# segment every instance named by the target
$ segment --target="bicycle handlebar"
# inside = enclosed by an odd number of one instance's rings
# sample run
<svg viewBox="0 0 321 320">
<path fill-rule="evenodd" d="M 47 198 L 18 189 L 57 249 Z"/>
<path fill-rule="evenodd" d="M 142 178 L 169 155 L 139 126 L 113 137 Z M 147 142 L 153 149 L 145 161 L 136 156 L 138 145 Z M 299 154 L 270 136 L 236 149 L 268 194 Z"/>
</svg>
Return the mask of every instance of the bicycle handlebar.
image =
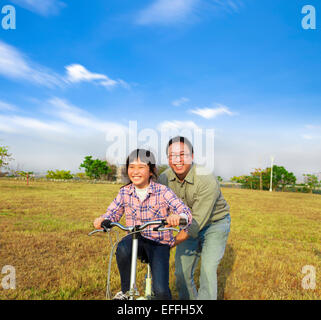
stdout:
<svg viewBox="0 0 321 320">
<path fill-rule="evenodd" d="M 158 225 L 157 227 L 153 228 L 153 231 L 162 231 L 169 230 L 178 231 L 177 229 L 173 228 L 164 228 L 164 227 L 167 223 L 165 219 L 161 219 L 163 220 L 157 220 L 149 221 L 143 224 L 144 225 L 137 226 L 127 227 L 117 222 L 110 222 L 109 226 L 111 228 L 107 228 L 103 227 L 103 229 L 98 229 L 94 230 L 87 235 L 91 235 L 98 232 L 106 232 L 107 230 L 112 228 L 116 226 L 117 227 L 125 231 L 134 232 L 132 231 L 139 232 L 151 225 Z M 188 221 L 184 218 L 180 218 L 180 222 L 179 225 L 182 226 L 186 226 Z"/>
</svg>

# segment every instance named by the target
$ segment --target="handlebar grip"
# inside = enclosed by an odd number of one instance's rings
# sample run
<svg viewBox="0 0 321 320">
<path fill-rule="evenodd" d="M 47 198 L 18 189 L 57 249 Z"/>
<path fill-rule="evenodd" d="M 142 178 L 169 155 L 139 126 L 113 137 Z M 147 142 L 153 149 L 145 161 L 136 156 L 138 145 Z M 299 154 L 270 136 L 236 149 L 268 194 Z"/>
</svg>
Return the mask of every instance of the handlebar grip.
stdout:
<svg viewBox="0 0 321 320">
<path fill-rule="evenodd" d="M 179 225 L 182 226 L 186 226 L 188 222 L 186 218 L 180 218 Z M 165 225 L 167 225 L 168 224 L 165 218 L 163 221 L 162 219 L 162 224 Z"/>
<path fill-rule="evenodd" d="M 180 218 L 180 220 L 179 225 L 182 226 L 186 226 L 188 221 L 187 220 L 186 218 Z"/>
<path fill-rule="evenodd" d="M 162 223 L 160 225 L 154 228 L 153 227 L 153 231 L 158 231 L 159 228 L 163 228 L 162 227 L 167 225 L 168 224 L 166 220 L 167 219 L 163 219 L 162 221 L 161 219 Z M 186 226 L 188 222 L 186 218 L 180 218 L 179 225 L 180 226 Z"/>
<path fill-rule="evenodd" d="M 106 232 L 107 230 L 108 229 L 112 228 L 111 223 L 111 221 L 107 219 L 106 219 L 102 221 L 101 226 Z"/>
</svg>

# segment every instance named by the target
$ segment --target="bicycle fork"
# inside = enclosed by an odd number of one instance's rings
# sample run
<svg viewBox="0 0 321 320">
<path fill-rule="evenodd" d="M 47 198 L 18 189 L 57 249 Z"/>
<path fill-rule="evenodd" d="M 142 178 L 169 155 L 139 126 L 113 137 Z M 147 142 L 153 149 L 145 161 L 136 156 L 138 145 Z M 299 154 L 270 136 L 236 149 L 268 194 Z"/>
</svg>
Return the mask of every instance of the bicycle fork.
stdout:
<svg viewBox="0 0 321 320">
<path fill-rule="evenodd" d="M 136 285 L 136 273 L 137 265 L 138 245 L 138 233 L 134 233 L 132 236 L 132 249 L 131 264 L 130 283 L 129 300 L 133 300 L 135 295 L 139 295 Z"/>
<path fill-rule="evenodd" d="M 130 284 L 129 296 L 129 300 L 134 300 L 134 296 L 139 296 L 139 293 L 137 289 L 136 282 L 137 263 L 138 249 L 138 233 L 134 233 L 132 236 L 132 250 L 131 263 Z M 139 298 L 142 299 L 150 299 L 152 294 L 152 281 L 151 268 L 149 263 L 147 263 L 147 272 L 145 280 L 145 294 L 144 298 Z"/>
</svg>

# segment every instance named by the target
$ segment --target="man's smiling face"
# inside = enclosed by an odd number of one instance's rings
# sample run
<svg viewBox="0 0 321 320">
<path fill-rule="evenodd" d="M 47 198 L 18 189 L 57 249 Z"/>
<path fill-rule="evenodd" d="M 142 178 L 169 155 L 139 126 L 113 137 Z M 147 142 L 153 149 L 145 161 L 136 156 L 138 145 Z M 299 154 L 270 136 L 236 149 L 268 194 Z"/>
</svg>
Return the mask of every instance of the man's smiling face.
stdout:
<svg viewBox="0 0 321 320">
<path fill-rule="evenodd" d="M 169 165 L 175 173 L 180 180 L 184 180 L 190 169 L 193 161 L 193 155 L 189 149 L 187 145 L 182 142 L 174 142 L 169 146 L 168 151 L 168 159 Z"/>
</svg>

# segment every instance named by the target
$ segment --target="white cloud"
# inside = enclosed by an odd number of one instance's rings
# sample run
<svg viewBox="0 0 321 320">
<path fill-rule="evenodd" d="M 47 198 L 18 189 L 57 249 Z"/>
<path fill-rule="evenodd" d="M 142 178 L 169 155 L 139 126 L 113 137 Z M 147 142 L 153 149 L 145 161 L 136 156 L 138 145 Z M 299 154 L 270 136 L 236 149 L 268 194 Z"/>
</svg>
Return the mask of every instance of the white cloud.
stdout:
<svg viewBox="0 0 321 320">
<path fill-rule="evenodd" d="M 4 116 L 0 115 L 0 131 L 10 133 L 22 133 L 39 132 L 66 133 L 68 130 L 66 126 L 62 123 L 47 121 L 49 122 L 42 121 L 34 118 L 17 116 L 18 115 L 10 116 Z"/>
<path fill-rule="evenodd" d="M 56 74 L 52 71 L 27 60 L 27 58 L 15 48 L 1 41 L 0 42 L 0 75 L 13 79 L 18 80 L 26 80 L 33 83 L 49 87 L 58 86 L 62 86 L 63 82 L 59 75 Z"/>
<path fill-rule="evenodd" d="M 12 46 L 0 41 L 0 75 L 16 80 L 22 80 L 51 88 L 58 87 L 63 87 L 68 84 L 82 82 L 92 82 L 107 88 L 111 88 L 116 86 L 120 86 L 128 89 L 130 86 L 123 80 L 119 79 L 115 80 L 111 79 L 106 75 L 97 73 L 93 73 L 87 70 L 84 66 L 77 64 L 72 64 L 65 67 L 66 71 L 66 75 L 62 76 L 49 69 L 31 61 L 23 54 L 19 50 Z"/>
<path fill-rule="evenodd" d="M 166 132 L 164 131 L 186 130 L 190 130 L 199 129 L 199 127 L 192 121 L 179 121 L 173 120 L 175 121 L 166 121 L 162 122 L 157 126 L 158 130 L 162 131 Z"/>
<path fill-rule="evenodd" d="M 4 117 L 0 115 L 0 132 L 1 134 L 6 133 L 16 133 L 16 129 L 14 128 L 10 122 L 9 120 L 9 124 L 7 118 L 7 117 Z"/>
<path fill-rule="evenodd" d="M 58 0 L 10 0 L 14 3 L 26 9 L 41 15 L 46 16 L 58 14 L 60 10 L 66 6 L 67 5 L 63 2 Z"/>
<path fill-rule="evenodd" d="M 153 3 L 140 11 L 137 16 L 135 22 L 140 25 L 170 25 L 181 22 L 192 21 L 196 18 L 199 20 L 200 15 L 205 12 L 210 12 L 211 13 L 219 11 L 224 11 L 230 14 L 233 13 L 238 12 L 243 4 L 242 0 L 154 0 Z"/>
<path fill-rule="evenodd" d="M 50 110 L 50 117 L 44 119 L 40 113 L 33 117 L 26 117 L 18 115 L 0 115 L 0 129 L 1 137 L 10 148 L 17 163 L 23 165 L 25 170 L 29 170 L 37 172 L 52 169 L 63 169 L 75 172 L 79 171 L 78 167 L 86 155 L 102 158 L 106 156 L 111 160 L 122 163 L 129 151 L 128 136 L 128 128 L 118 123 L 110 121 L 105 121 L 63 99 L 55 97 L 41 104 Z M 264 168 L 270 165 L 270 154 L 275 155 L 275 164 L 284 166 L 298 177 L 303 173 L 316 172 L 320 171 L 321 154 L 318 149 L 320 142 L 315 139 L 307 141 L 302 139 L 297 139 L 300 128 L 292 131 L 285 128 L 272 132 L 260 131 L 245 127 L 241 128 L 230 128 L 222 132 L 221 137 L 215 134 L 215 160 L 215 173 L 228 179 L 235 175 L 247 174 L 255 168 L 260 167 Z M 193 142 L 196 151 L 200 142 L 195 141 L 195 130 L 202 130 L 194 121 L 164 121 L 158 124 L 157 129 L 173 136 L 176 132 L 189 138 Z M 156 156 L 165 160 L 157 163 L 167 163 L 165 151 L 165 147 L 168 141 L 167 136 L 160 136 L 156 130 L 151 129 L 143 136 L 140 131 L 138 136 L 141 142 L 154 147 L 158 143 Z M 111 144 L 120 149 L 124 144 L 124 152 L 120 158 L 117 153 L 107 152 Z M 152 130 L 155 135 L 157 143 L 151 144 L 152 138 L 145 139 Z M 125 135 L 127 140 L 122 146 L 116 135 Z M 207 153 L 209 147 L 204 144 L 204 149 Z M 314 134 L 320 136 L 319 131 Z M 199 151 L 195 156 L 199 156 Z"/>
<path fill-rule="evenodd" d="M 321 126 L 319 125 L 313 125 L 309 124 L 304 126 L 306 127 L 304 128 L 311 130 L 320 130 L 321 128 Z"/>
<path fill-rule="evenodd" d="M 39 112 L 37 117 L 25 117 L 18 114 L 12 115 L 0 115 L 0 130 L 1 136 L 13 149 L 13 153 L 17 163 L 25 166 L 29 169 L 36 172 L 43 171 L 50 169 L 65 169 L 79 171 L 78 168 L 84 156 L 89 155 L 96 157 L 102 158 L 106 157 L 110 160 L 115 162 L 119 161 L 123 162 L 126 155 L 120 153 L 120 157 L 114 157 L 114 153 L 109 152 L 109 147 L 111 143 L 118 146 L 117 137 L 125 137 L 125 142 L 120 145 L 126 147 L 126 139 L 128 139 L 128 128 L 116 122 L 109 121 L 105 121 L 98 119 L 90 113 L 69 103 L 68 101 L 55 97 L 42 103 L 42 114 Z M 47 113 L 47 117 L 43 120 L 43 113 Z"/>
<path fill-rule="evenodd" d="M 302 134 L 301 133 L 301 137 L 306 140 L 316 140 L 321 139 L 321 127 L 320 125 L 316 125 L 309 124 L 304 126 L 304 128 L 308 131 Z"/>
<path fill-rule="evenodd" d="M 139 12 L 136 23 L 141 25 L 158 24 L 167 24 L 174 23 L 178 21 L 181 21 L 187 17 L 192 12 L 199 0 L 156 0 L 150 5 L 146 8 Z"/>
<path fill-rule="evenodd" d="M 235 114 L 229 110 L 228 107 L 227 107 L 223 105 L 217 104 L 218 107 L 216 108 L 199 108 L 192 110 L 190 110 L 191 113 L 196 114 L 204 118 L 209 119 L 217 117 L 217 116 L 225 114 L 231 116 Z"/>
<path fill-rule="evenodd" d="M 88 70 L 83 66 L 79 64 L 74 64 L 64 67 L 67 71 L 67 81 L 74 83 L 83 82 L 83 81 L 88 82 L 93 82 L 98 84 L 107 88 L 116 87 L 114 86 L 120 85 L 126 87 L 128 87 L 128 85 L 125 81 L 121 80 L 114 80 L 110 78 L 106 75 L 105 74 L 93 73 Z"/>
<path fill-rule="evenodd" d="M 9 115 L 0 115 L 0 132 L 33 133 L 31 132 L 53 133 L 74 134 L 79 135 L 86 130 L 86 134 L 89 132 L 100 132 L 106 134 L 120 134 L 127 133 L 127 129 L 126 127 L 115 122 L 102 121 L 96 118 L 89 113 L 71 104 L 68 101 L 55 97 L 46 101 L 47 109 L 41 110 L 57 120 L 40 120 L 35 118 L 20 116 L 19 114 Z"/>
<path fill-rule="evenodd" d="M 303 134 L 302 137 L 303 139 L 308 140 L 312 140 L 314 137 L 310 135 L 306 134 Z"/>
<path fill-rule="evenodd" d="M 17 107 L 13 105 L 6 102 L 0 100 L 0 111 L 17 111 L 18 109 Z"/>
<path fill-rule="evenodd" d="M 95 131 L 103 132 L 107 134 L 113 134 L 117 133 L 121 134 L 127 132 L 127 128 L 121 125 L 114 122 L 101 121 L 93 116 L 87 112 L 71 104 L 66 100 L 55 97 L 47 101 L 51 108 L 50 113 L 64 121 L 70 125 L 76 126 Z"/>
<path fill-rule="evenodd" d="M 210 2 L 218 9 L 224 10 L 230 12 L 238 12 L 240 8 L 243 4 L 243 2 L 239 0 L 211 0 Z"/>
<path fill-rule="evenodd" d="M 177 99 L 173 101 L 172 100 L 172 105 L 177 107 L 182 105 L 190 101 L 188 98 L 182 97 L 178 99 Z"/>
</svg>

